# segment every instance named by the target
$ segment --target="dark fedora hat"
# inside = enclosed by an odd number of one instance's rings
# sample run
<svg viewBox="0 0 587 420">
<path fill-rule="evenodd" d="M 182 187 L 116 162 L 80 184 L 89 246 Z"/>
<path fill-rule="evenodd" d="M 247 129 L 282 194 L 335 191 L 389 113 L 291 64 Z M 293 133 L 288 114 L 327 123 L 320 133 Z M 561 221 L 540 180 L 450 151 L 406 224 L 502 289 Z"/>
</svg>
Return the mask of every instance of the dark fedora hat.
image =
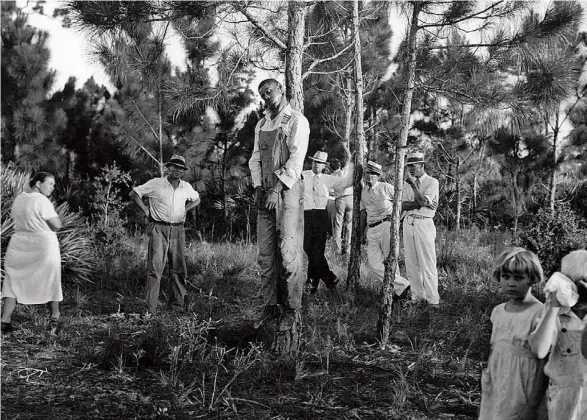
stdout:
<svg viewBox="0 0 587 420">
<path fill-rule="evenodd" d="M 186 162 L 184 157 L 180 155 L 173 155 L 168 162 L 165 163 L 165 166 L 176 166 L 182 169 L 186 170 L 189 168 L 186 166 Z"/>
</svg>

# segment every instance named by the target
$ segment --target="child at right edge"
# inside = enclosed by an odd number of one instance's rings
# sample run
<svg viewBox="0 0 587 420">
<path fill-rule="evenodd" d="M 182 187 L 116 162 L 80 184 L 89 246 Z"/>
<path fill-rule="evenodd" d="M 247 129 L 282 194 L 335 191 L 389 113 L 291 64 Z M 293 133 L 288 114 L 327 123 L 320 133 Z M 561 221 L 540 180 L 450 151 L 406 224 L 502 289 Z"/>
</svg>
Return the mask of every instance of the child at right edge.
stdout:
<svg viewBox="0 0 587 420">
<path fill-rule="evenodd" d="M 585 333 L 587 322 L 587 250 L 576 250 L 564 257 L 561 263 L 561 272 L 566 281 L 574 282 L 579 299 L 571 306 L 563 306 L 559 300 L 566 300 L 565 296 L 552 292 L 548 295 L 545 306 L 545 312 L 536 330 L 530 337 L 531 348 L 538 358 L 542 359 L 550 355 L 543 371 L 549 380 L 546 396 L 549 420 L 587 420 L 587 358 L 582 355 L 581 344 L 585 345 Z"/>
</svg>

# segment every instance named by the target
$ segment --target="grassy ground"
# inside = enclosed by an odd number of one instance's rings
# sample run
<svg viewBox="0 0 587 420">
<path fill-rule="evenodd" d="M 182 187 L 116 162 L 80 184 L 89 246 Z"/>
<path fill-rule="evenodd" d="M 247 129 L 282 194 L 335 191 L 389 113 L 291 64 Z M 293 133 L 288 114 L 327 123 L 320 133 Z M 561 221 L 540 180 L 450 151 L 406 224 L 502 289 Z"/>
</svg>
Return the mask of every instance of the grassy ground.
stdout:
<svg viewBox="0 0 587 420">
<path fill-rule="evenodd" d="M 127 238 L 118 245 L 100 251 L 101 265 L 94 284 L 68 289 L 62 308 L 64 327 L 58 336 L 45 335 L 47 320 L 44 308 L 19 306 L 13 320 L 18 331 L 2 339 L 2 419 L 134 419 L 164 418 L 297 419 L 475 419 L 480 399 L 479 372 L 487 355 L 490 332 L 488 319 L 491 309 L 502 300 L 488 273 L 494 256 L 505 244 L 502 236 L 470 231 L 455 233 L 440 232 L 437 242 L 442 304 L 439 311 L 431 311 L 426 307 L 394 308 L 391 345 L 382 351 L 375 338 L 378 292 L 368 271 L 363 271 L 362 289 L 355 295 L 344 291 L 344 287 L 332 292 L 321 288 L 315 296 L 304 297 L 304 337 L 299 355 L 279 358 L 264 350 L 267 340 L 264 332 L 255 333 L 251 324 L 261 306 L 254 245 L 191 243 L 188 253 L 189 291 L 188 313 L 178 314 L 164 310 L 155 318 L 141 316 L 145 271 L 146 237 Z M 346 261 L 328 250 L 328 258 L 336 274 L 346 278 Z"/>
</svg>

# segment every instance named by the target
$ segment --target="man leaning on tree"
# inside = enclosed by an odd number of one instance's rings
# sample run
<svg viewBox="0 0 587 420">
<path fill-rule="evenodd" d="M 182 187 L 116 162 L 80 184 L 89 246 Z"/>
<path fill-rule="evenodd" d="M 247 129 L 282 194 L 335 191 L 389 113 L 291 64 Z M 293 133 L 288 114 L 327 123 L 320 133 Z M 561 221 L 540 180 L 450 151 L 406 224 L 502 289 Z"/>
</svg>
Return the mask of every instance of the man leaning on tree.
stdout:
<svg viewBox="0 0 587 420">
<path fill-rule="evenodd" d="M 303 172 L 305 186 L 304 205 L 304 250 L 308 257 L 307 283 L 311 285 L 310 293 L 314 294 L 318 289 L 320 281 L 324 282 L 328 289 L 334 289 L 338 282 L 336 275 L 331 271 L 325 256 L 325 249 L 329 219 L 327 208 L 329 189 L 342 189 L 352 186 L 354 170 L 354 166 L 348 146 L 342 142 L 347 158 L 347 163 L 343 169 L 342 176 L 324 174 L 323 171 L 327 163 L 328 153 L 321 151 L 317 151 L 314 156 L 309 158 L 313 161 L 312 169 Z"/>
<path fill-rule="evenodd" d="M 382 174 L 382 166 L 372 161 L 368 161 L 364 169 L 363 178 L 365 184 L 363 188 L 360 203 L 360 214 L 361 232 L 363 232 L 363 242 L 366 242 L 366 251 L 368 265 L 382 285 L 384 277 L 385 267 L 384 262 L 390 251 L 390 238 L 391 218 L 393 210 L 394 188 L 391 184 L 379 180 Z M 394 281 L 395 300 L 405 300 L 409 292 L 409 282 L 400 275 L 399 269 L 396 263 L 396 275 Z"/>
<path fill-rule="evenodd" d="M 404 186 L 402 200 L 403 234 L 405 260 L 407 276 L 411 286 L 412 301 L 425 301 L 433 305 L 439 305 L 438 280 L 435 246 L 436 230 L 433 220 L 438 205 L 439 191 L 439 185 L 438 180 L 426 174 L 424 167 L 424 153 L 416 152 L 407 154 Z"/>
<path fill-rule="evenodd" d="M 309 137 L 309 122 L 300 112 L 293 109 L 287 100 L 282 86 L 276 79 L 266 79 L 259 84 L 258 92 L 266 105 L 264 116 L 256 125 L 253 151 L 249 164 L 252 179 L 255 190 L 255 200 L 258 210 L 257 230 L 258 256 L 264 304 L 262 312 L 253 326 L 257 329 L 272 319 L 279 318 L 279 329 L 288 330 L 298 320 L 304 284 L 303 263 L 303 208 L 304 186 L 301 175 Z"/>
</svg>

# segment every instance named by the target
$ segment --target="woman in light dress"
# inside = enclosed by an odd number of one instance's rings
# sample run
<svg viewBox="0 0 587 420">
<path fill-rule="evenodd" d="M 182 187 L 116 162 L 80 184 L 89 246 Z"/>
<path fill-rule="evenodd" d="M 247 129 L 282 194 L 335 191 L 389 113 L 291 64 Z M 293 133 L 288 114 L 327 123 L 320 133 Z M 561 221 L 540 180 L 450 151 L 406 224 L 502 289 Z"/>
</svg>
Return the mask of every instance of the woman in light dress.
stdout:
<svg viewBox="0 0 587 420">
<path fill-rule="evenodd" d="M 1 319 L 1 333 L 8 333 L 13 330 L 11 318 L 17 304 L 48 304 L 51 315 L 49 329 L 51 333 L 57 332 L 60 313 L 59 302 L 63 300 L 61 281 L 61 260 L 59 243 L 55 232 L 62 228 L 62 223 L 53 205 L 48 198 L 54 190 L 55 182 L 54 176 L 46 172 L 39 172 L 33 176 L 29 183 L 30 191 L 24 192 L 17 196 L 11 208 L 11 215 L 14 222 L 15 231 L 9 242 L 5 260 L 5 277 L 2 290 L 4 301 Z"/>
</svg>

